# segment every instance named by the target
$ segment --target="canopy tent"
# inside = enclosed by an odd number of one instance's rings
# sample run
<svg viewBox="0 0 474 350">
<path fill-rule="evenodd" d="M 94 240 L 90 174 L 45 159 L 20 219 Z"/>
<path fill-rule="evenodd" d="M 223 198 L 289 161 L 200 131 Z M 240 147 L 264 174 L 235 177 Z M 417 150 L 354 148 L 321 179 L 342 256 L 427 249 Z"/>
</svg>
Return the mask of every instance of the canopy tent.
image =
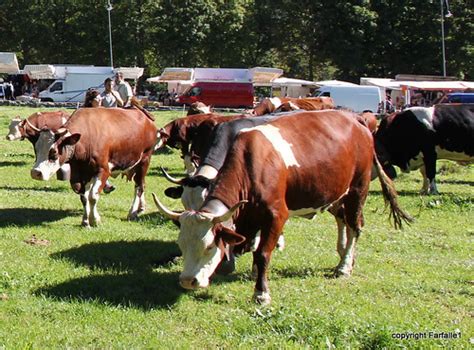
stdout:
<svg viewBox="0 0 474 350">
<path fill-rule="evenodd" d="M 401 81 L 392 79 L 384 78 L 360 78 L 361 85 L 371 85 L 381 87 L 386 89 L 401 90 L 407 89 L 418 90 L 433 90 L 437 91 L 450 90 L 463 90 L 474 87 L 474 82 L 462 81 L 448 81 L 444 80 L 430 81 Z"/>
<path fill-rule="evenodd" d="M 270 81 L 278 77 L 284 72 L 280 69 L 264 67 L 255 67 L 250 69 L 242 68 L 187 68 L 169 67 L 164 70 L 160 76 L 151 77 L 146 80 L 149 82 L 161 83 L 178 82 L 187 82 L 188 84 L 193 81 L 207 81 L 230 82 L 252 82 L 257 85 L 262 84 L 268 84 L 267 86 L 271 85 Z"/>
<path fill-rule="evenodd" d="M 274 80 L 280 78 L 283 73 L 283 69 L 264 67 L 255 67 L 250 69 L 252 80 L 254 86 L 271 86 Z"/>
<path fill-rule="evenodd" d="M 136 67 L 119 67 L 114 69 L 114 73 L 121 72 L 123 75 L 124 79 L 136 80 L 142 76 L 144 71 L 144 68 Z"/>
<path fill-rule="evenodd" d="M 60 65 L 41 64 L 37 65 L 25 65 L 23 71 L 32 79 L 64 79 L 68 73 L 79 74 L 108 74 L 112 75 L 117 72 L 122 72 L 125 79 L 130 79 L 137 80 L 143 73 L 144 69 L 137 67 L 120 67 L 113 69 L 112 67 L 87 65 L 83 66 L 69 65 Z"/>
<path fill-rule="evenodd" d="M 282 77 L 275 79 L 271 81 L 271 85 L 275 87 L 276 86 L 308 86 L 315 87 L 319 86 L 318 84 L 313 81 L 304 80 L 300 79 L 297 79 Z"/>
<path fill-rule="evenodd" d="M 9 52 L 0 52 L 0 73 L 17 74 L 19 73 L 19 67 L 17 58 L 15 53 Z"/>
<path fill-rule="evenodd" d="M 332 85 L 330 86 L 351 86 L 358 85 L 350 82 L 335 80 L 325 80 L 323 81 L 318 81 L 314 83 L 318 86 Z"/>
<path fill-rule="evenodd" d="M 25 65 L 23 69 L 26 75 L 27 74 L 30 79 L 54 79 L 58 78 L 58 75 L 62 75 L 65 73 L 56 73 L 56 68 L 54 65 L 44 64 L 39 64 L 37 65 Z"/>
</svg>

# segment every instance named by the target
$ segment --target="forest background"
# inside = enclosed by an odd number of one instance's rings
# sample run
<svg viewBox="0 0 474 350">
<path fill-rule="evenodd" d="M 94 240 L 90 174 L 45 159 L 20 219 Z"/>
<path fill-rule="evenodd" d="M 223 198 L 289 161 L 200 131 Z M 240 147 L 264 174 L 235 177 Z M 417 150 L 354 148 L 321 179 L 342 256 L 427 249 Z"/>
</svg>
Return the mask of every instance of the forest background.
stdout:
<svg viewBox="0 0 474 350">
<path fill-rule="evenodd" d="M 139 66 L 145 68 L 145 77 L 159 75 L 165 67 L 215 67 L 242 68 L 260 66 L 283 68 L 285 76 L 311 80 L 338 79 L 356 82 L 363 76 L 394 78 L 396 74 L 415 74 L 442 75 L 441 22 L 441 2 L 447 14 L 446 0 L 360 0 L 356 1 L 312 0 L 293 1 L 283 0 L 266 1 L 262 0 L 114 0 L 111 12 L 114 66 Z M 0 0 L 0 51 L 16 52 L 22 68 L 25 64 L 73 64 L 110 65 L 107 1 L 45 0 Z M 466 80 L 474 80 L 474 0 L 451 0 L 448 7 L 454 16 L 444 19 L 447 68 L 447 75 Z"/>
</svg>

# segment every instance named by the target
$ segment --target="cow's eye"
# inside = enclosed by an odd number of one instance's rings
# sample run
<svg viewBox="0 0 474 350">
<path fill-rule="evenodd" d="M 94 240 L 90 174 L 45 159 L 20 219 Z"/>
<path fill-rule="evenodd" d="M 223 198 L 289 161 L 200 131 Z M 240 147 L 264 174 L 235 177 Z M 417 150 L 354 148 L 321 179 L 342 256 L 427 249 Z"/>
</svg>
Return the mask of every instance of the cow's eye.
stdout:
<svg viewBox="0 0 474 350">
<path fill-rule="evenodd" d="M 56 149 L 51 149 L 49 152 L 49 160 L 54 161 L 56 161 L 58 158 L 58 153 Z"/>
</svg>

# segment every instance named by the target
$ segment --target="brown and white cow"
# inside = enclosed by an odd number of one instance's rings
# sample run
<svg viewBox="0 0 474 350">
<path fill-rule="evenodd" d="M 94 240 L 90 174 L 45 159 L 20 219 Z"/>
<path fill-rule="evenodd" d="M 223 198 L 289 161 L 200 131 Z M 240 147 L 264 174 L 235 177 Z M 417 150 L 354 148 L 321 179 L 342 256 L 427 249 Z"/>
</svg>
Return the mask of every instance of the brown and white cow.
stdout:
<svg viewBox="0 0 474 350">
<path fill-rule="evenodd" d="M 334 109 L 335 105 L 333 99 L 329 97 L 322 97 L 300 98 L 291 98 L 287 97 L 283 98 L 274 97 L 272 98 L 266 98 L 259 103 L 251 112 L 253 114 L 258 116 L 271 113 L 280 112 L 299 110 L 313 110 Z"/>
<path fill-rule="evenodd" d="M 80 194 L 84 209 L 82 222 L 83 226 L 97 225 L 100 221 L 97 205 L 100 193 L 103 189 L 109 176 L 117 177 L 120 173 L 126 175 L 129 180 L 135 180 L 135 196 L 128 215 L 128 219 L 135 219 L 145 208 L 145 199 L 144 194 L 145 178 L 156 141 L 157 129 L 151 119 L 144 113 L 137 109 L 105 108 L 84 108 L 76 111 L 63 128 L 55 132 L 49 129 L 42 130 L 35 146 L 36 156 L 36 161 L 31 173 L 32 179 L 43 180 L 48 180 L 62 164 L 68 162 L 71 167 L 71 186 L 76 193 Z"/>
<path fill-rule="evenodd" d="M 66 123 L 70 116 L 69 114 L 63 111 L 58 111 L 54 112 L 37 112 L 22 120 L 19 116 L 11 120 L 9 127 L 9 132 L 5 139 L 10 141 L 27 139 L 34 145 L 38 139 L 41 129 L 45 128 L 49 128 L 56 131 Z"/>
<path fill-rule="evenodd" d="M 362 209 L 368 192 L 372 163 L 376 162 L 384 196 L 389 201 L 392 215 L 397 226 L 404 219 L 411 219 L 398 206 L 394 189 L 375 158 L 372 134 L 348 112 L 330 110 L 316 112 L 301 112 L 295 115 L 280 118 L 267 124 L 251 128 L 239 134 L 232 147 L 219 174 L 202 207 L 196 211 L 173 212 L 164 207 L 154 195 L 155 202 L 162 213 L 180 224 L 179 245 L 184 257 L 184 269 L 180 276 L 180 284 L 187 289 L 207 288 L 211 276 L 223 258 L 226 245 L 235 245 L 234 251 L 247 251 L 249 244 L 257 233 L 261 232 L 260 244 L 254 254 L 254 262 L 257 272 L 257 279 L 254 296 L 259 303 L 270 303 L 270 294 L 266 275 L 272 252 L 287 220 L 291 215 L 304 216 L 327 210 L 335 214 L 338 228 L 338 238 L 337 249 L 341 259 L 336 269 L 336 275 L 350 275 L 354 264 L 355 246 L 363 224 Z"/>
<path fill-rule="evenodd" d="M 208 114 L 202 114 L 192 115 L 187 117 L 179 118 L 170 122 L 160 129 L 158 133 L 158 141 L 155 148 L 158 149 L 167 146 L 181 150 L 187 174 L 192 174 L 196 171 L 196 166 L 191 148 L 196 149 L 200 149 L 205 147 L 209 141 L 210 136 L 215 127 L 221 123 L 237 119 L 248 117 L 248 115 L 236 115 L 224 116 L 213 113 Z"/>
<path fill-rule="evenodd" d="M 399 167 L 405 172 L 420 168 L 424 180 L 421 192 L 427 194 L 438 194 L 435 180 L 437 159 L 444 159 L 468 163 L 474 161 L 474 104 L 440 104 L 429 108 L 423 107 L 413 107 L 391 115 L 382 121 L 375 136 L 378 157 L 389 175 L 395 176 L 394 164 Z"/>
<path fill-rule="evenodd" d="M 208 114 L 213 113 L 212 108 L 201 102 L 195 102 L 190 105 L 190 106 L 187 113 L 187 116 L 199 114 Z"/>
<path fill-rule="evenodd" d="M 61 111 L 54 112 L 37 112 L 22 120 L 19 116 L 11 120 L 9 127 L 9 132 L 5 139 L 11 141 L 27 139 L 32 143 L 33 147 L 38 139 L 40 132 L 43 128 L 49 128 L 54 131 L 56 131 L 64 125 L 70 117 L 68 113 Z M 56 174 L 58 180 L 66 181 L 70 179 L 70 168 L 69 164 L 63 164 Z"/>
</svg>

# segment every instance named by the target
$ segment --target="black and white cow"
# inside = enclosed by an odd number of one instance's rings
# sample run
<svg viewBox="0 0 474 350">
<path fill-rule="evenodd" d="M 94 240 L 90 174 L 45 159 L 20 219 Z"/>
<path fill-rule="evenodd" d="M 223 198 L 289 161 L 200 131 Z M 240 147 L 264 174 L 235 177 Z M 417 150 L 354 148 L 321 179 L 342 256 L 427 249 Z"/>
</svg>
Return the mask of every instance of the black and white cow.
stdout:
<svg viewBox="0 0 474 350">
<path fill-rule="evenodd" d="M 422 193 L 437 194 L 438 192 L 435 181 L 436 165 L 436 159 L 444 159 L 461 162 L 472 162 L 474 158 L 474 104 L 440 104 L 430 108 L 422 107 L 413 107 L 398 113 L 393 114 L 382 121 L 375 136 L 377 153 L 385 171 L 389 174 L 394 174 L 393 164 L 399 167 L 405 172 L 420 168 L 424 178 Z"/>
</svg>

